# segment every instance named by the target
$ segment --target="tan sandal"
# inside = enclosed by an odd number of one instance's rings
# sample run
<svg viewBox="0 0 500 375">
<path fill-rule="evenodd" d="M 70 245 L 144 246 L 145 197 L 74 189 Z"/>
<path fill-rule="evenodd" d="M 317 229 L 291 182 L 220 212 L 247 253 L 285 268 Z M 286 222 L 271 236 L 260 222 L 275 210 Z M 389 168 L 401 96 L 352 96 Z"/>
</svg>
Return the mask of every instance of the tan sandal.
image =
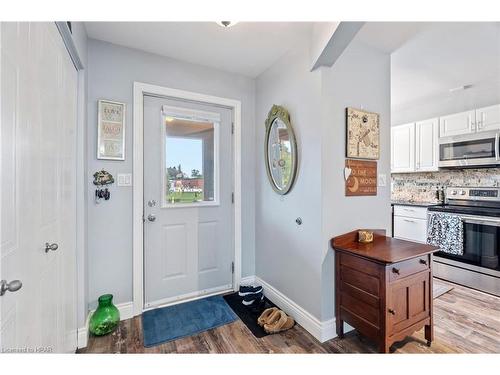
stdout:
<svg viewBox="0 0 500 375">
<path fill-rule="evenodd" d="M 294 323 L 294 319 L 288 316 L 287 314 L 280 310 L 277 314 L 273 314 L 272 317 L 273 318 L 271 322 L 264 325 L 264 329 L 268 334 L 281 332 L 287 330 L 293 327 Z"/>
<path fill-rule="evenodd" d="M 279 311 L 279 309 L 275 307 L 265 309 L 258 319 L 258 321 L 257 321 L 260 326 L 264 326 L 264 324 L 269 323 L 269 319 L 271 318 L 272 314 L 278 311 Z"/>
</svg>

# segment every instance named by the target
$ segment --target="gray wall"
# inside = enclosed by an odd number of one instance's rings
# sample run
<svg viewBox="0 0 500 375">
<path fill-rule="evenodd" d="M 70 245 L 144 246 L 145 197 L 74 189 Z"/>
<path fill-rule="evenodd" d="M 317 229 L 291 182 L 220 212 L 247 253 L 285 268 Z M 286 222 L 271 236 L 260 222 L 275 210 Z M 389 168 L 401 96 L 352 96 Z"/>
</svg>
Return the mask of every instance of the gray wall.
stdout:
<svg viewBox="0 0 500 375">
<path fill-rule="evenodd" d="M 242 276 L 254 275 L 254 249 L 255 225 L 254 216 L 255 200 L 254 196 L 255 144 L 254 139 L 255 83 L 253 79 L 171 59 L 95 40 L 89 40 L 88 47 L 89 73 L 88 104 L 88 174 L 87 178 L 88 196 L 88 275 L 89 303 L 91 307 L 95 306 L 98 296 L 104 293 L 111 293 L 115 295 L 115 303 L 132 302 L 132 187 L 112 187 L 110 200 L 99 205 L 93 203 L 94 190 L 92 176 L 94 172 L 103 168 L 116 176 L 117 173 L 132 173 L 132 143 L 133 82 L 137 81 L 240 100 L 242 104 L 242 197 L 243 227 Z M 96 159 L 97 107 L 97 99 L 108 99 L 127 103 L 126 126 L 126 160 L 122 162 L 118 161 L 104 161 Z"/>
<path fill-rule="evenodd" d="M 320 318 L 321 302 L 320 282 L 321 278 L 321 117 L 320 109 L 321 77 L 320 71 L 310 72 L 309 45 L 304 41 L 297 41 L 296 47 L 277 61 L 274 65 L 257 78 L 256 89 L 256 208 L 255 212 L 256 228 L 256 275 L 272 285 L 315 316 Z M 299 154 L 299 164 L 296 182 L 290 193 L 282 197 L 273 191 L 266 175 L 263 150 L 265 131 L 264 123 L 272 104 L 282 105 L 290 111 L 291 122 L 297 138 Z M 296 217 L 301 217 L 304 223 L 299 227 L 295 222 Z"/>
<path fill-rule="evenodd" d="M 321 245 L 324 252 L 322 268 L 322 320 L 333 318 L 334 306 L 334 254 L 329 245 L 330 239 L 337 235 L 360 228 L 386 229 L 390 234 L 391 222 L 390 186 L 390 56 L 354 40 L 331 68 L 322 70 L 322 112 L 323 116 L 322 179 L 323 236 Z M 346 132 L 345 107 L 355 107 L 380 114 L 380 158 L 377 162 L 378 174 L 386 174 L 387 186 L 378 188 L 377 196 L 359 197 L 346 197 L 343 171 L 345 164 L 345 146 Z"/>
<path fill-rule="evenodd" d="M 314 72 L 309 72 L 307 43 L 298 43 L 295 49 L 284 56 L 257 79 L 256 92 L 256 184 L 256 275 L 268 282 L 323 322 L 334 317 L 334 271 L 333 252 L 329 245 L 329 240 L 336 235 L 359 228 L 379 228 L 389 230 L 391 221 L 390 190 L 390 56 L 354 40 L 347 48 L 342 55 L 331 68 L 323 68 Z M 343 171 L 345 160 L 345 108 L 349 106 L 366 109 L 380 114 L 381 136 L 381 155 L 378 164 L 378 172 L 387 176 L 387 186 L 379 188 L 377 197 L 345 197 Z M 284 105 L 290 112 L 292 125 L 296 133 L 299 151 L 299 171 L 296 184 L 291 192 L 283 198 L 272 190 L 265 173 L 263 152 L 259 152 L 264 142 L 264 120 L 272 104 Z M 303 218 L 303 226 L 297 226 L 294 221 L 299 216 Z"/>
</svg>

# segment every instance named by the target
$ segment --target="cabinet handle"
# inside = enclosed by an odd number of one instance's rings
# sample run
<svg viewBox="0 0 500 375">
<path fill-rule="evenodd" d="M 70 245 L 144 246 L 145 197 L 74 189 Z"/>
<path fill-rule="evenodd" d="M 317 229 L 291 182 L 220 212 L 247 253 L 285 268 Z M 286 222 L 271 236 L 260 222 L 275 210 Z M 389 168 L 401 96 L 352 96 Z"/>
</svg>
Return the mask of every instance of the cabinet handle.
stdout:
<svg viewBox="0 0 500 375">
<path fill-rule="evenodd" d="M 420 259 L 419 262 L 420 264 L 427 265 L 427 260 L 423 259 Z"/>
<path fill-rule="evenodd" d="M 397 268 L 393 267 L 392 270 L 392 272 L 399 275 L 400 274 L 400 270 Z"/>
<path fill-rule="evenodd" d="M 388 312 L 393 315 L 397 314 L 396 313 L 395 310 L 391 309 L 388 309 Z"/>
<path fill-rule="evenodd" d="M 404 219 L 405 222 L 415 223 L 415 221 L 413 220 L 408 219 Z"/>
</svg>

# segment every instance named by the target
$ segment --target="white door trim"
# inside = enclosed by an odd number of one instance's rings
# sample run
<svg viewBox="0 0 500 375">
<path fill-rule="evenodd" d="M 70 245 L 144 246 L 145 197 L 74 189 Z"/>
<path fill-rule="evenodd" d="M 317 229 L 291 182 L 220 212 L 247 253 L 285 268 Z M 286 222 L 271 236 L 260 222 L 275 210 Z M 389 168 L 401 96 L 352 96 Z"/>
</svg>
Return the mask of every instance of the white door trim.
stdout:
<svg viewBox="0 0 500 375">
<path fill-rule="evenodd" d="M 194 101 L 202 103 L 219 105 L 229 107 L 233 110 L 234 131 L 234 249 L 234 264 L 233 287 L 236 291 L 239 287 L 241 276 L 242 223 L 241 216 L 241 102 L 237 100 L 219 97 L 138 82 L 134 82 L 133 127 L 133 172 L 134 176 L 133 191 L 133 308 L 134 316 L 142 314 L 144 307 L 144 273 L 143 269 L 144 261 L 143 206 L 143 181 L 144 177 L 143 164 L 143 148 L 144 144 L 143 133 L 144 126 L 143 119 L 144 95 L 147 94 Z"/>
</svg>

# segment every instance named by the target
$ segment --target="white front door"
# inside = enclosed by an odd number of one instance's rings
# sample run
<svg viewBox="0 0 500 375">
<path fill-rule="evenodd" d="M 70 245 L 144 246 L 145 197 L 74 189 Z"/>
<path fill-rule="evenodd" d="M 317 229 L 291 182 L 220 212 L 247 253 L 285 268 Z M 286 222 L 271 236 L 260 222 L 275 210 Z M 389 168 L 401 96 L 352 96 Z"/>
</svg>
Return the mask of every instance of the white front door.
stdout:
<svg viewBox="0 0 500 375">
<path fill-rule="evenodd" d="M 234 242 L 233 237 L 233 205 L 232 200 L 233 184 L 232 109 L 174 99 L 145 96 L 144 101 L 144 258 L 145 308 L 232 289 L 233 281 Z"/>
<path fill-rule="evenodd" d="M 77 74 L 58 31 L 54 23 L 1 23 L 1 30 L 1 206 L 1 255 L 0 280 L 21 280 L 22 288 L 14 292 L 7 291 L 0 299 L 0 349 L 5 352 L 27 351 L 50 352 L 73 352 L 76 348 L 76 143 Z M 51 246 L 46 252 L 46 243 Z"/>
</svg>

